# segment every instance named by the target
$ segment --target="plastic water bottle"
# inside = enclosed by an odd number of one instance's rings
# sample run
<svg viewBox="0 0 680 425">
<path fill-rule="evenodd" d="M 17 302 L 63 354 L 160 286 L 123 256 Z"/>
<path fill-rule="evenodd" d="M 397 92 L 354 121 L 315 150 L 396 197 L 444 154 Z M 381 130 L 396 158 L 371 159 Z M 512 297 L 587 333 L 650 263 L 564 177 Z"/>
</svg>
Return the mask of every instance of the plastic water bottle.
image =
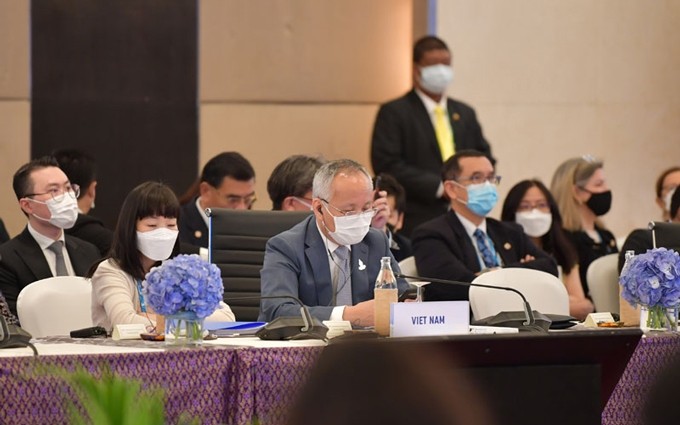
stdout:
<svg viewBox="0 0 680 425">
<path fill-rule="evenodd" d="M 390 304 L 398 302 L 398 297 L 397 280 L 391 268 L 391 257 L 382 257 L 381 262 L 381 268 L 376 280 L 374 292 L 375 306 L 375 329 L 378 334 L 382 336 L 389 336 L 390 330 Z"/>
<path fill-rule="evenodd" d="M 632 259 L 635 255 L 635 251 L 631 250 L 627 250 L 625 254 L 624 255 L 624 262 L 623 266 L 621 270 L 620 276 L 624 274 L 626 272 L 630 265 L 630 263 Z"/>
</svg>

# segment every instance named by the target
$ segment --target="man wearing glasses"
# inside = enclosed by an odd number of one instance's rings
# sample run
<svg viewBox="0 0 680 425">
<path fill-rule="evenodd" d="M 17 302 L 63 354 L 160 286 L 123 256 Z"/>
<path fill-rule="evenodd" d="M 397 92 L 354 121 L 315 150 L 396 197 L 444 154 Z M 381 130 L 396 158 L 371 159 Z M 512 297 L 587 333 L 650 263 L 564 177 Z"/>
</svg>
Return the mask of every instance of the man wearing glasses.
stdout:
<svg viewBox="0 0 680 425">
<path fill-rule="evenodd" d="M 461 150 L 444 163 L 442 170 L 443 188 L 450 202 L 450 211 L 416 228 L 412 239 L 417 268 L 421 275 L 443 279 L 470 282 L 481 273 L 500 267 L 524 267 L 544 271 L 557 276 L 557 267 L 552 258 L 533 244 L 524 233 L 522 228 L 514 223 L 502 222 L 486 217 L 498 201 L 496 186 L 500 181 L 491 162 L 485 154 L 472 150 Z M 468 300 L 468 287 L 432 283 L 426 287 L 426 300 Z"/>
<path fill-rule="evenodd" d="M 200 176 L 199 195 L 182 207 L 179 224 L 179 237 L 181 242 L 202 248 L 208 248 L 208 218 L 205 214 L 206 208 L 221 208 L 247 210 L 251 209 L 256 200 L 255 191 L 255 172 L 249 161 L 237 152 L 224 152 L 209 160 L 204 167 Z"/>
<path fill-rule="evenodd" d="M 373 208 L 375 194 L 370 176 L 364 167 L 351 160 L 338 160 L 326 163 L 314 174 L 311 205 L 313 214 L 291 229 L 268 240 L 261 276 L 261 291 L 263 296 L 291 295 L 300 299 L 309 309 L 311 314 L 320 320 L 346 320 L 357 326 L 370 326 L 374 324 L 374 310 L 373 293 L 375 280 L 380 269 L 380 258 L 392 257 L 392 269 L 396 274 L 400 270 L 390 251 L 385 233 L 371 227 L 371 222 L 377 210 Z M 299 316 L 299 306 L 285 299 L 261 300 L 260 320 L 269 321 L 281 316 Z M 398 279 L 400 293 L 409 286 L 403 279 Z"/>
<path fill-rule="evenodd" d="M 6 299 L 12 313 L 16 315 L 16 302 L 19 292 L 27 285 L 35 281 L 54 276 L 85 276 L 94 262 L 100 258 L 99 250 L 88 242 L 64 234 L 64 230 L 73 227 L 78 214 L 77 199 L 80 187 L 72 185 L 53 157 L 43 157 L 32 161 L 19 168 L 13 179 L 13 188 L 22 210 L 29 220 L 23 232 L 0 247 L 0 290 Z"/>
</svg>

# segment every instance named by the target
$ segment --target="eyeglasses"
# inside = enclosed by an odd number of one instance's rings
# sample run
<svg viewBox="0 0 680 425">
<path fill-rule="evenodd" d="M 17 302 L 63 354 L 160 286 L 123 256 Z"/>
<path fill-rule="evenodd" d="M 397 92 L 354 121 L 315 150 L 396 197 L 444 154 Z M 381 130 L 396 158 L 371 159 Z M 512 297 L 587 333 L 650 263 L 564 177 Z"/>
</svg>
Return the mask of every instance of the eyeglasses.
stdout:
<svg viewBox="0 0 680 425">
<path fill-rule="evenodd" d="M 66 184 L 61 187 L 53 187 L 46 191 L 47 192 L 26 194 L 25 197 L 39 196 L 48 194 L 57 202 L 61 201 L 66 194 L 75 199 L 77 199 L 80 193 L 80 189 L 79 185 L 75 184 Z"/>
<path fill-rule="evenodd" d="M 498 185 L 501 180 L 501 176 L 496 175 L 492 175 L 484 176 L 480 174 L 476 174 L 470 177 L 462 177 L 453 181 L 460 182 L 469 182 L 472 184 L 482 184 L 486 182 L 494 185 Z"/>
<path fill-rule="evenodd" d="M 313 200 L 308 198 L 293 196 L 294 201 L 295 200 L 302 205 L 310 209 L 312 209 L 312 202 Z"/>
<path fill-rule="evenodd" d="M 540 201 L 540 202 L 533 203 L 525 202 L 520 203 L 517 209 L 518 212 L 526 212 L 531 211 L 534 209 L 536 209 L 544 211 L 549 211 L 550 207 L 548 203 L 544 201 Z"/>
<path fill-rule="evenodd" d="M 376 215 L 377 209 L 370 207 L 359 211 L 351 210 L 349 211 L 340 209 L 336 207 L 331 204 L 326 200 L 322 198 L 319 199 L 324 202 L 335 210 L 341 214 L 346 217 L 357 216 L 361 214 L 369 214 L 372 216 Z"/>
<path fill-rule="evenodd" d="M 243 196 L 233 195 L 229 195 L 225 196 L 227 205 L 231 208 L 236 208 L 242 203 L 248 208 L 252 207 L 252 205 L 256 202 L 257 198 L 255 194 Z"/>
</svg>

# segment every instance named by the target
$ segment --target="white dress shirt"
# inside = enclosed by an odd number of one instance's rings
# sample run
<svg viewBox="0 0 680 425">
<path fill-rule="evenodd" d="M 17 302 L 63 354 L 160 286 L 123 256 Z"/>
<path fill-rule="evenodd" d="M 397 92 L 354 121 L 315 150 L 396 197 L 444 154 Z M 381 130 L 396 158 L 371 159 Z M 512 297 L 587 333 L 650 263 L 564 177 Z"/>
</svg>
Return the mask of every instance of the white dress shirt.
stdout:
<svg viewBox="0 0 680 425">
<path fill-rule="evenodd" d="M 53 276 L 57 276 L 56 267 L 56 254 L 48 248 L 56 241 L 41 234 L 28 223 L 27 227 L 29 232 L 41 248 L 43 254 L 49 266 Z M 68 252 L 66 248 L 65 238 L 63 229 L 60 236 L 57 240 L 61 240 L 63 244 L 63 251 L 64 259 L 68 275 L 75 276 L 74 270 L 72 266 Z"/>
</svg>

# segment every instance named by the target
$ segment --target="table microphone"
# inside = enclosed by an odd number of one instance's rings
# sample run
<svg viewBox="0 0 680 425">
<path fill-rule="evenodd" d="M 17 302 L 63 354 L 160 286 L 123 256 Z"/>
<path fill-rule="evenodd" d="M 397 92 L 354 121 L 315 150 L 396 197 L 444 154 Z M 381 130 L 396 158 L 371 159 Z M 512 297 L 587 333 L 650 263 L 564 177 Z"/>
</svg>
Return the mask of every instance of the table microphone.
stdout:
<svg viewBox="0 0 680 425">
<path fill-rule="evenodd" d="M 453 285 L 471 287 L 477 287 L 508 291 L 513 292 L 520 296 L 523 302 L 525 320 L 519 328 L 520 330 L 525 331 L 546 333 L 544 328 L 536 324 L 535 318 L 533 312 L 529 303 L 525 296 L 519 291 L 514 288 L 483 284 L 467 282 L 448 280 L 419 276 L 411 276 L 398 273 L 397 278 L 411 279 L 420 281 L 424 281 L 449 285 Z"/>
<path fill-rule="evenodd" d="M 300 299 L 291 295 L 274 295 L 270 296 L 262 296 L 232 297 L 223 299 L 225 302 L 245 300 L 281 299 L 283 298 L 292 300 L 300 306 L 300 317 L 285 316 L 276 318 L 267 324 L 255 334 L 262 340 L 287 340 L 310 339 L 319 339 L 326 340 L 326 335 L 328 328 L 311 315 L 307 307 L 302 303 Z"/>
</svg>

